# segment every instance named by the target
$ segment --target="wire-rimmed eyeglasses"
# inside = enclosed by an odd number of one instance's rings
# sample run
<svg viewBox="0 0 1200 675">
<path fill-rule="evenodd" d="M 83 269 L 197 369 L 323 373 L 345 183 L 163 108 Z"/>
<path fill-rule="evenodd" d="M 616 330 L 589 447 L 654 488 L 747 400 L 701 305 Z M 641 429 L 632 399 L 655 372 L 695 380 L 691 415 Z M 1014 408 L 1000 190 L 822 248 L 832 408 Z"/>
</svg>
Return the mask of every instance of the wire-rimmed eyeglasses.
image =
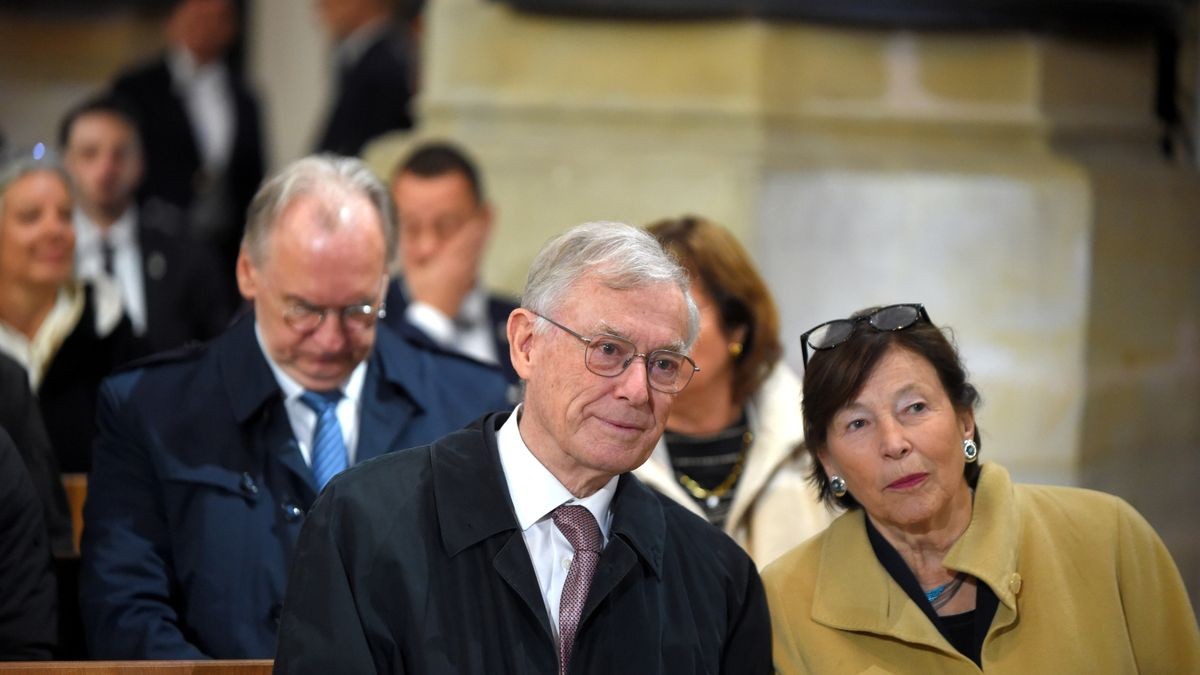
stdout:
<svg viewBox="0 0 1200 675">
<path fill-rule="evenodd" d="M 321 307 L 310 305 L 302 301 L 294 301 L 285 310 L 283 316 L 285 323 L 294 330 L 301 333 L 308 333 L 317 330 L 324 321 L 328 313 L 338 314 L 348 329 L 369 329 L 380 319 L 386 317 L 386 309 L 382 300 L 378 305 L 366 304 L 357 304 L 340 307 Z"/>
<path fill-rule="evenodd" d="M 670 350 L 656 350 L 649 353 L 638 353 L 635 344 L 624 338 L 605 333 L 600 333 L 587 337 L 547 317 L 535 312 L 536 315 L 584 343 L 585 366 L 590 372 L 603 377 L 615 377 L 624 372 L 635 359 L 640 358 L 645 361 L 647 383 L 651 388 L 664 393 L 675 394 L 685 388 L 699 368 L 689 356 Z"/>
<path fill-rule="evenodd" d="M 804 365 L 808 364 L 810 347 L 815 351 L 831 349 L 845 342 L 853 333 L 855 326 L 861 322 L 866 322 L 877 331 L 886 332 L 907 329 L 922 319 L 931 324 L 928 314 L 921 303 L 906 303 L 884 306 L 859 316 L 846 319 L 836 319 L 822 323 L 802 334 L 800 338 Z"/>
</svg>

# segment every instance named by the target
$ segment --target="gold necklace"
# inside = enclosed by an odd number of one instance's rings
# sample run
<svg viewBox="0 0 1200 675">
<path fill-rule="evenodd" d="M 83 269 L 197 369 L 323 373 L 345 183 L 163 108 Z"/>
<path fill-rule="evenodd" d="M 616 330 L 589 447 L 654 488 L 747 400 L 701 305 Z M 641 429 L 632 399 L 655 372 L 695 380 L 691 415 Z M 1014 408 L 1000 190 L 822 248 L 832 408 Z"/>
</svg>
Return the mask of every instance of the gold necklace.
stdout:
<svg viewBox="0 0 1200 675">
<path fill-rule="evenodd" d="M 743 470 L 747 451 L 753 441 L 753 432 L 747 431 L 742 435 L 743 446 L 738 458 L 730 472 L 718 485 L 712 488 L 705 488 L 685 473 L 680 473 L 678 479 L 681 484 L 694 498 L 705 501 L 709 508 L 715 508 L 721 498 L 731 491 L 739 478 Z"/>
</svg>

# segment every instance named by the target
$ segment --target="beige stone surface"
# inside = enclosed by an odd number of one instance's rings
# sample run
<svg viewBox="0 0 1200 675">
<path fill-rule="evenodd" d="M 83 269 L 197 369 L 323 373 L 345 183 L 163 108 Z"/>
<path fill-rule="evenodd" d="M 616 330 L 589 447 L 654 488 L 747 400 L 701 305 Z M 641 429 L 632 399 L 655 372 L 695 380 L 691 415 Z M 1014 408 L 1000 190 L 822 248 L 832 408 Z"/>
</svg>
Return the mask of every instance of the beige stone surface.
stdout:
<svg viewBox="0 0 1200 675">
<path fill-rule="evenodd" d="M 751 247 L 781 304 L 790 361 L 798 362 L 796 335 L 817 322 L 882 302 L 923 301 L 938 323 L 951 327 L 986 402 L 979 412 L 987 457 L 1003 462 L 1022 480 L 1098 486 L 1130 499 L 1160 529 L 1196 594 L 1200 565 L 1194 482 L 1200 450 L 1200 302 L 1197 176 L 1157 157 L 1152 100 L 1153 52 L 1148 41 L 1025 33 L 927 33 L 740 21 L 659 24 L 526 16 L 492 3 L 446 0 L 430 5 L 422 134 L 453 138 L 478 153 L 499 210 L 500 228 L 485 268 L 488 280 L 510 291 L 519 289 L 527 262 L 546 237 L 584 220 L 617 219 L 638 223 L 683 212 L 700 212 L 728 225 Z M 394 161 L 399 145 L 380 145 L 378 163 Z"/>
</svg>

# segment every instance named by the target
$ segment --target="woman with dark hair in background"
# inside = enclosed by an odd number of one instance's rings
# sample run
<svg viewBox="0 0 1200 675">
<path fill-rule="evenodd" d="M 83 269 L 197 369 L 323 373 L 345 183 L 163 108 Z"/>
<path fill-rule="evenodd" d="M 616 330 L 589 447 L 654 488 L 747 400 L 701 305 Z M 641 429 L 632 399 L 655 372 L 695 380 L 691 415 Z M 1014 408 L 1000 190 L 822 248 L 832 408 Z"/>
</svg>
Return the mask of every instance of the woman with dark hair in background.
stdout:
<svg viewBox="0 0 1200 675">
<path fill-rule="evenodd" d="M 664 435 L 650 459 L 634 472 L 639 479 L 726 531 L 762 566 L 827 525 L 830 517 L 805 478 L 810 463 L 802 449 L 802 428 L 796 412 L 800 399 L 799 380 L 782 361 L 778 314 L 773 298 L 744 248 L 729 231 L 704 219 L 687 216 L 655 222 L 646 229 L 692 274 L 691 292 L 701 313 L 701 331 L 691 354 L 700 368 L 687 388 L 677 395 Z"/>
<path fill-rule="evenodd" d="M 86 472 L 90 466 L 91 441 L 95 431 L 94 412 L 96 391 L 101 379 L 116 366 L 141 352 L 123 311 L 119 291 L 108 278 L 86 284 L 73 278 L 74 238 L 70 181 L 61 167 L 52 162 L 21 157 L 0 164 L 0 350 L 18 362 L 28 372 L 32 389 L 38 395 L 43 419 L 63 472 Z"/>
<path fill-rule="evenodd" d="M 918 303 L 870 309 L 819 325 L 800 337 L 805 363 L 803 418 L 808 448 L 815 458 L 814 479 L 824 499 L 848 509 L 828 529 L 778 560 L 763 573 L 772 613 L 775 664 L 779 673 L 894 672 L 931 673 L 1200 673 L 1200 634 L 1179 574 L 1161 540 L 1137 512 L 1117 497 L 1082 489 L 1014 484 L 1001 465 L 980 462 L 981 437 L 973 414 L 979 400 L 955 349 Z"/>
</svg>

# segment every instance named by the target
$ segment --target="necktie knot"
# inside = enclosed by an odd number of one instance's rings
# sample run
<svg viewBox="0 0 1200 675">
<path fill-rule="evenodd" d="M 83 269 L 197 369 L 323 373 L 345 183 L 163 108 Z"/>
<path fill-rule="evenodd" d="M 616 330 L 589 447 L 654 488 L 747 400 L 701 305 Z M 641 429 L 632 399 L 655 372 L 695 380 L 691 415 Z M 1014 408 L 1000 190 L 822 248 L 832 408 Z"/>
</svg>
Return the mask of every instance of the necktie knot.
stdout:
<svg viewBox="0 0 1200 675">
<path fill-rule="evenodd" d="M 335 407 L 343 395 L 340 390 L 322 391 L 312 391 L 306 390 L 300 397 L 301 402 L 317 414 L 320 415 L 331 408 Z"/>
<path fill-rule="evenodd" d="M 603 547 L 602 535 L 595 518 L 587 508 L 579 505 L 563 505 L 554 510 L 552 517 L 556 526 L 576 551 L 600 552 Z"/>
</svg>

